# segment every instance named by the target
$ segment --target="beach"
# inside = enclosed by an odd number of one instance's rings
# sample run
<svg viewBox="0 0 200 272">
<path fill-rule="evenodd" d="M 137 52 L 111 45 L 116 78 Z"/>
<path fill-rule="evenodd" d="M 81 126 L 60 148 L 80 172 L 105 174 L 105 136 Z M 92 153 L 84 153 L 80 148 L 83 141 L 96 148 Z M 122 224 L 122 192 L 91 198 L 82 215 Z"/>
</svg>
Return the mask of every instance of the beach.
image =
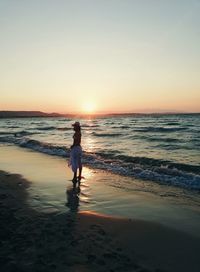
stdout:
<svg viewBox="0 0 200 272">
<path fill-rule="evenodd" d="M 74 190 L 70 180 L 72 173 L 66 164 L 66 160 L 42 154 L 12 146 L 1 146 L 1 166 L 2 170 L 0 176 L 1 231 L 1 271 L 145 271 L 199 271 L 199 239 L 198 232 L 195 228 L 195 212 L 198 221 L 199 207 L 188 200 L 188 211 L 184 214 L 186 207 L 185 200 L 174 203 L 172 198 L 164 199 L 148 192 L 134 191 L 134 200 L 127 193 L 128 202 L 132 201 L 130 205 L 125 204 L 125 193 L 123 188 L 109 186 L 109 181 L 116 182 L 126 178 L 113 175 L 107 172 L 95 171 L 85 168 L 85 177 L 80 187 Z M 162 206 L 166 206 L 168 201 L 175 209 L 179 208 L 182 213 L 177 214 L 179 224 L 166 213 L 165 221 L 161 215 L 163 213 Z M 191 222 L 185 229 L 181 227 L 188 217 Z M 135 206 L 146 201 L 147 205 L 142 209 Z M 120 214 L 114 211 L 119 209 L 121 201 L 122 205 Z M 128 210 L 133 210 L 132 216 L 128 216 Z M 167 219 L 172 222 L 167 224 Z M 154 211 L 156 206 L 158 211 Z M 176 223 L 176 228 L 172 226 Z"/>
<path fill-rule="evenodd" d="M 0 0 L 1 77 L 0 84 L 1 99 L 0 104 L 0 272 L 200 272 L 200 76 L 200 35 L 200 0 L 180 1 L 123 1 L 118 0 L 80 1 L 14 1 Z"/>
<path fill-rule="evenodd" d="M 0 84 L 1 97 L 0 102 L 0 272 L 200 272 L 200 76 L 200 15 L 200 0 L 180 1 L 87 0 L 67 1 L 14 1 L 0 0 L 1 77 Z"/>
</svg>

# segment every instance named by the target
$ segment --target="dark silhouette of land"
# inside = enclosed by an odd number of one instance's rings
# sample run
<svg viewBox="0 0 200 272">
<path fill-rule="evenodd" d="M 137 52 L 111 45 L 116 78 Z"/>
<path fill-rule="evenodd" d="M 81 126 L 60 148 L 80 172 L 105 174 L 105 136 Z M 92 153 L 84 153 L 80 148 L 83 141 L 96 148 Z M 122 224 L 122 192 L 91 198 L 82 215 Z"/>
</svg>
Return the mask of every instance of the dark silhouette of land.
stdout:
<svg viewBox="0 0 200 272">
<path fill-rule="evenodd" d="M 54 113 L 56 112 L 51 113 L 47 113 L 40 111 L 10 111 L 4 110 L 6 111 L 0 111 L 0 118 L 21 118 L 40 117 L 62 117 L 71 118 L 75 117 L 79 118 L 87 116 L 100 117 L 116 117 L 121 116 L 125 117 L 134 116 L 154 116 L 173 115 L 200 115 L 200 113 L 178 113 L 174 112 L 158 113 L 136 113 L 132 112 L 126 113 L 105 113 L 79 114 L 71 113 L 73 114 L 65 113 L 67 114 L 59 113 Z"/>
<path fill-rule="evenodd" d="M 21 117 L 19 118 L 26 117 L 62 117 L 62 114 L 56 113 L 46 113 L 39 111 L 0 111 L 0 118 L 6 118 Z"/>
</svg>

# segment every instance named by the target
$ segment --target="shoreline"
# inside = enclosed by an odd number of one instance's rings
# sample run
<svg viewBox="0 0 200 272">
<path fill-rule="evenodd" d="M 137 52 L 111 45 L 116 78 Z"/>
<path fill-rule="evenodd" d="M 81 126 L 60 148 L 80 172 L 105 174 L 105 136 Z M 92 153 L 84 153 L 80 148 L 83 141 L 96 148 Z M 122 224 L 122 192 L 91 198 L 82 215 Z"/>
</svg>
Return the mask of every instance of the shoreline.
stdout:
<svg viewBox="0 0 200 272">
<path fill-rule="evenodd" d="M 182 271 L 188 271 L 195 272 L 199 270 L 198 251 L 199 253 L 199 240 L 185 233 L 168 228 L 156 223 L 112 217 L 90 212 L 79 212 L 51 213 L 47 214 L 34 210 L 29 206 L 27 201 L 30 196 L 27 190 L 32 182 L 26 180 L 21 176 L 0 171 L 0 190 L 1 226 L 0 234 L 2 243 L 0 254 L 2 272 L 17 271 L 103 271 L 144 271 L 148 272 L 169 271 L 175 272 Z"/>
<path fill-rule="evenodd" d="M 97 157 L 91 152 L 83 152 L 83 161 L 86 166 L 94 170 L 103 170 L 124 177 L 134 178 L 143 181 L 152 182 L 160 185 L 164 185 L 174 187 L 185 190 L 189 192 L 199 193 L 200 187 L 199 177 L 200 169 L 198 163 L 193 163 L 173 160 L 171 161 L 167 158 L 163 159 L 154 157 L 138 156 L 132 157 L 128 155 L 122 155 L 110 154 L 109 157 L 105 154 L 100 152 Z M 5 134 L 3 137 L 3 142 L 2 146 L 10 146 L 12 145 L 19 148 L 23 148 L 27 150 L 58 157 L 59 158 L 69 158 L 70 149 L 63 146 L 63 143 L 59 144 L 44 142 L 43 139 L 34 139 L 30 138 L 32 133 L 25 130 L 14 133 L 8 132 L 8 138 Z M 50 130 L 55 128 L 49 126 Z M 132 167 L 134 163 L 135 167 Z"/>
<path fill-rule="evenodd" d="M 75 201 L 77 201 L 75 209 L 78 211 L 93 211 L 102 214 L 108 215 L 160 223 L 171 228 L 186 232 L 200 239 L 199 230 L 200 225 L 199 208 L 199 195 L 195 194 L 191 194 L 184 190 L 171 187 L 125 177 L 100 170 L 90 169 L 84 166 L 84 173 L 85 179 L 83 179 L 77 193 L 78 197 Z M 1 169 L 8 172 L 21 174 L 26 179 L 31 181 L 28 191 L 30 197 L 27 200 L 28 204 L 34 209 L 40 212 L 48 213 L 57 212 L 67 212 L 70 208 L 68 204 L 74 200 L 70 197 L 74 195 L 72 183 L 72 173 L 67 164 L 65 159 L 40 153 L 34 151 L 13 146 L 1 146 L 1 152 L 0 161 Z"/>
</svg>

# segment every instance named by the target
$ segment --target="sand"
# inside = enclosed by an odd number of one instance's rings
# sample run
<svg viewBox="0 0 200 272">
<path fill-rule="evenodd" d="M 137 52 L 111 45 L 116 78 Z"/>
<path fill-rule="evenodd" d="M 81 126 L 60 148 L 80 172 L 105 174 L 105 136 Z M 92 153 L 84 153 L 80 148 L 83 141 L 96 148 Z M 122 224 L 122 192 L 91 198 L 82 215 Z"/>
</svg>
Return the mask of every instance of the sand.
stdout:
<svg viewBox="0 0 200 272">
<path fill-rule="evenodd" d="M 155 184 L 157 183 L 116 175 L 106 171 L 88 168 L 84 163 L 83 174 L 85 178 L 81 184 L 78 198 L 73 198 L 72 181 L 72 171 L 67 165 L 66 159 L 55 156 L 51 156 L 27 149 L 9 145 L 10 146 L 0 146 L 0 168 L 5 171 L 20 174 L 26 179 L 31 181 L 28 191 L 29 195 L 28 202 L 34 209 L 38 209 L 38 213 L 54 211 L 61 212 L 66 212 L 70 209 L 69 204 L 75 203 L 74 209 L 80 211 L 94 211 L 101 214 L 148 221 L 160 223 L 177 230 L 183 231 L 200 238 L 200 207 L 199 194 L 189 193 L 188 191 L 170 186 Z"/>
<path fill-rule="evenodd" d="M 66 212 L 42 213 L 28 205 L 30 196 L 28 191 L 31 181 L 26 180 L 21 176 L 0 171 L 0 215 L 1 221 L 0 236 L 1 240 L 0 255 L 0 260 L 1 272 L 18 271 L 74 271 L 80 272 L 91 271 L 103 271 L 107 272 L 118 271 L 158 271 L 177 271 L 199 271 L 199 254 L 200 250 L 199 241 L 197 238 L 182 232 L 168 228 L 160 224 L 138 220 L 132 220 L 106 216 L 101 214 L 85 211 L 79 212 L 76 208 L 76 194 L 69 203 L 70 211 Z"/>
</svg>

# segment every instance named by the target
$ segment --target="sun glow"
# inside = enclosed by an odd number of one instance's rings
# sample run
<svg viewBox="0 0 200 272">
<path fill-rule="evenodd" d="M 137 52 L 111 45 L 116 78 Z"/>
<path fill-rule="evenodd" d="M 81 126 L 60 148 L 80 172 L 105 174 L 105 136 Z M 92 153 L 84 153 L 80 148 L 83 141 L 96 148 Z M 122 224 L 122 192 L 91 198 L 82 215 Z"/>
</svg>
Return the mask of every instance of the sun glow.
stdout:
<svg viewBox="0 0 200 272">
<path fill-rule="evenodd" d="M 96 109 L 96 107 L 95 103 L 91 101 L 88 101 L 84 103 L 82 107 L 83 112 L 86 113 L 94 113 Z"/>
</svg>

